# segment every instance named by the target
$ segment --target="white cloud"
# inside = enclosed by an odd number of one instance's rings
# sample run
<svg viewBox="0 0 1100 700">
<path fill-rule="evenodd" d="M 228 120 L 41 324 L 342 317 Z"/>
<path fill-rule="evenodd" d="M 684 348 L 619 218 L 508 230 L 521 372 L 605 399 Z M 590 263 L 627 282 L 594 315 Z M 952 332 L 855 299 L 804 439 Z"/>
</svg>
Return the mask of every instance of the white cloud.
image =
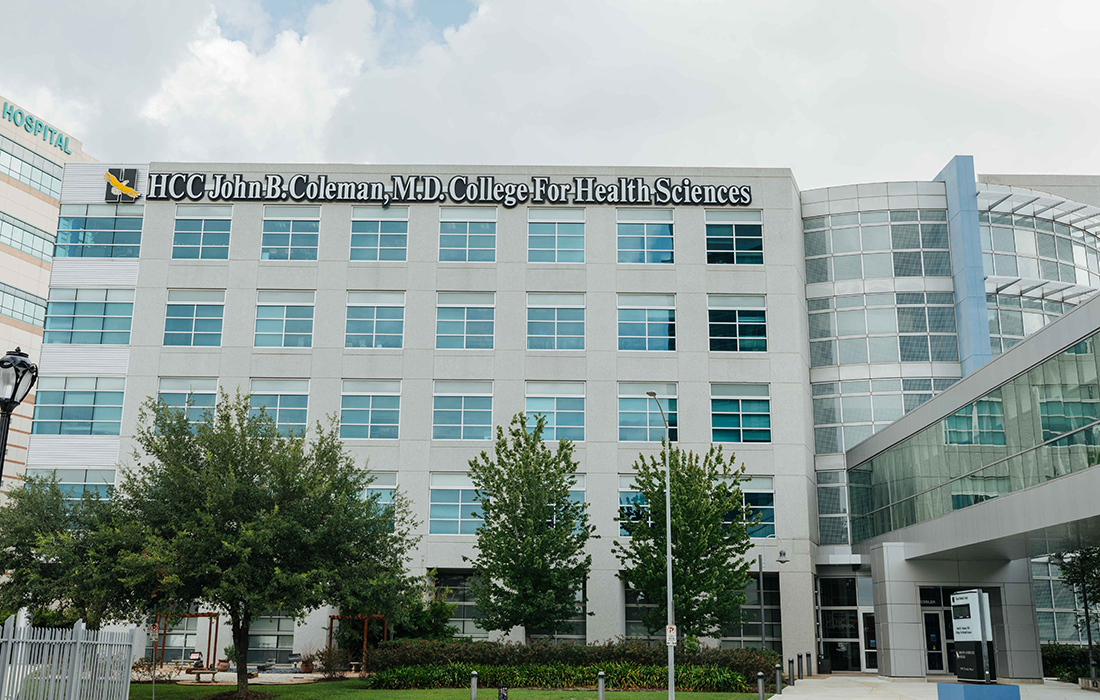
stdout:
<svg viewBox="0 0 1100 700">
<path fill-rule="evenodd" d="M 850 3 L 660 2 L 653 0 L 560 0 L 551 4 L 484 0 L 465 24 L 439 35 L 429 31 L 432 7 L 413 0 L 336 0 L 314 6 L 293 31 L 254 0 L 154 5 L 132 1 L 94 10 L 84 3 L 53 3 L 42 15 L 61 20 L 0 28 L 0 45 L 28 60 L 8 64 L 0 78 L 0 91 L 70 129 L 99 157 L 138 160 L 300 160 L 393 162 L 742 165 L 791 166 L 803 188 L 858 181 L 931 177 L 955 153 L 974 153 L 980 172 L 1095 172 L 1100 148 L 1089 135 L 1099 93 L 1089 31 L 1100 17 L 1096 3 L 1056 3 L 1039 13 L 1027 2 Z"/>
</svg>

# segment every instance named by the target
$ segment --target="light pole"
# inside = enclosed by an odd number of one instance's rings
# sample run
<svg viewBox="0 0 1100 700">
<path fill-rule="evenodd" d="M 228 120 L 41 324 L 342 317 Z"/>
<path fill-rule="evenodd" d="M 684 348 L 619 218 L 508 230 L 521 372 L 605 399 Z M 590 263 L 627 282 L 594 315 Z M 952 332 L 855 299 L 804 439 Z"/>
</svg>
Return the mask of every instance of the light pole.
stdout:
<svg viewBox="0 0 1100 700">
<path fill-rule="evenodd" d="M 760 613 L 761 635 L 761 649 L 764 649 L 766 645 L 765 624 L 764 615 L 765 617 L 763 585 L 763 554 L 758 554 L 758 589 Z M 780 548 L 776 562 L 782 565 L 791 561 L 787 558 L 785 549 Z M 773 534 L 768 538 L 776 538 L 782 541 L 777 535 Z"/>
<path fill-rule="evenodd" d="M 665 513 L 666 545 L 666 574 L 667 624 L 670 628 L 675 625 L 672 580 L 671 485 L 670 473 L 671 469 L 669 449 L 669 425 L 663 408 L 655 392 L 650 391 L 645 393 L 657 403 L 664 425 L 664 451 L 666 491 L 665 496 L 666 503 Z M 666 644 L 668 651 L 668 691 L 670 700 L 675 699 L 675 676 L 674 645 L 668 644 L 666 639 Z"/>
<path fill-rule="evenodd" d="M 18 347 L 0 359 L 0 478 L 3 474 L 3 466 L 12 412 L 27 396 L 37 379 L 38 367 L 30 361 L 28 356 Z"/>
</svg>

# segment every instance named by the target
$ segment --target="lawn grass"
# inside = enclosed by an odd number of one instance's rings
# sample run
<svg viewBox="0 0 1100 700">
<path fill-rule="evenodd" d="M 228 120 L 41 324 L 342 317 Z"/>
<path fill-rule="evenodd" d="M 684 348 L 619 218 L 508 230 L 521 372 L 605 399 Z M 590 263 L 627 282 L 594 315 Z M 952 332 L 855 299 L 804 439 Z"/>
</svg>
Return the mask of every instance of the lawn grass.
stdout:
<svg viewBox="0 0 1100 700">
<path fill-rule="evenodd" d="M 363 688 L 363 681 L 349 680 L 348 681 L 290 685 L 250 684 L 250 690 L 272 693 L 282 700 L 318 700 L 332 698 L 343 700 L 469 700 L 469 689 L 399 690 L 370 690 Z M 157 684 L 156 696 L 165 700 L 187 700 L 204 697 L 233 690 L 235 686 L 185 686 L 170 684 Z M 509 700 L 597 700 L 597 691 L 545 690 L 514 689 L 509 691 Z M 612 700 L 656 700 L 667 695 L 667 691 L 609 691 L 606 695 Z M 735 693 L 685 693 L 677 691 L 693 700 L 755 700 L 755 694 Z M 131 684 L 130 700 L 148 700 L 152 697 L 150 684 Z M 498 697 L 496 688 L 479 690 L 479 697 L 494 700 Z"/>
</svg>

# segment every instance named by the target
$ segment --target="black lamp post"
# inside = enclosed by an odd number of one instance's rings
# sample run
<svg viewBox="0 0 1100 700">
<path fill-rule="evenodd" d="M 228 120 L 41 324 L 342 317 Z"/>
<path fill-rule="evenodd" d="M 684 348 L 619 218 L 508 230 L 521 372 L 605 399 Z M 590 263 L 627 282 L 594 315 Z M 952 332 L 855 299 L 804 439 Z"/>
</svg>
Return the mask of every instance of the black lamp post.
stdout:
<svg viewBox="0 0 1100 700">
<path fill-rule="evenodd" d="M 0 476 L 3 476 L 3 465 L 12 413 L 17 406 L 26 398 L 36 381 L 38 374 L 38 367 L 29 360 L 28 356 L 17 347 L 14 351 L 10 351 L 0 359 Z"/>
</svg>

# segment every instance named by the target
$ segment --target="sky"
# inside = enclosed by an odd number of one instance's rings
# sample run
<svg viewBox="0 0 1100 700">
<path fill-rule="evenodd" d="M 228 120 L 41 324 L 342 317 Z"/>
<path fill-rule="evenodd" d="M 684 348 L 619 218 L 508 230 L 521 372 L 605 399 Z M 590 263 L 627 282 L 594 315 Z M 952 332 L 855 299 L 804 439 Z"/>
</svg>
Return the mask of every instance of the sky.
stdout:
<svg viewBox="0 0 1100 700">
<path fill-rule="evenodd" d="M 868 181 L 930 179 L 956 154 L 974 155 L 978 172 L 1100 174 L 1100 142 L 1094 129 L 1100 98 L 1100 57 L 1095 42 L 1100 2 L 928 0 L 895 1 L 497 0 L 40 0 L 10 3 L 0 10 L 0 94 L 83 141 L 86 151 L 103 161 L 182 161 L 790 167 L 801 189 Z"/>
</svg>

